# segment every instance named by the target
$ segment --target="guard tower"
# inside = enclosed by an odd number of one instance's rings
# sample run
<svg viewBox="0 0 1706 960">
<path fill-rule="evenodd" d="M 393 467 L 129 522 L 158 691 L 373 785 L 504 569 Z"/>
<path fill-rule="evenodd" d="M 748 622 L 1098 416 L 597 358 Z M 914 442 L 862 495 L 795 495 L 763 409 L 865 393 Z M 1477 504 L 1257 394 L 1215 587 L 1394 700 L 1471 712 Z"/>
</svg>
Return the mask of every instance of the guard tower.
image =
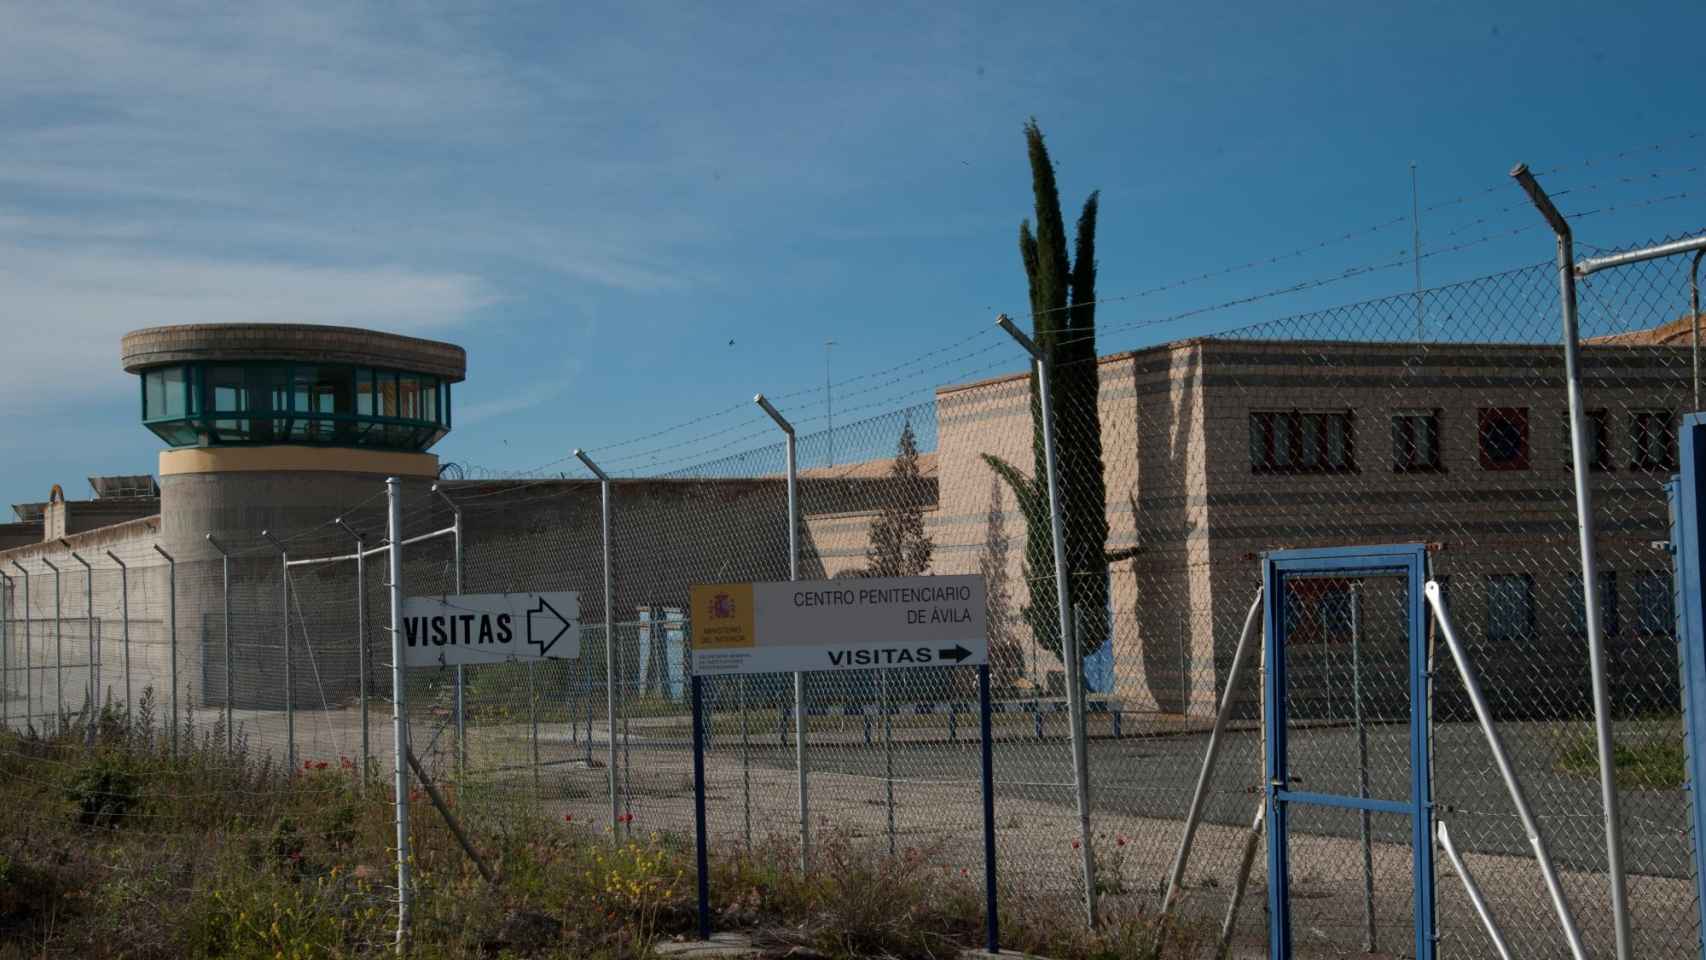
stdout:
<svg viewBox="0 0 1706 960">
<path fill-rule="evenodd" d="M 193 703 L 223 706 L 227 688 L 234 709 L 268 711 L 347 698 L 357 689 L 358 638 L 319 629 L 314 596 L 354 596 L 354 567 L 321 569 L 293 588 L 289 613 L 280 606 L 281 576 L 260 532 L 284 538 L 313 530 L 382 492 L 385 477 L 401 477 L 405 496 L 419 503 L 438 474 L 438 458 L 429 451 L 452 426 L 452 385 L 465 379 L 465 352 L 453 344 L 352 328 L 286 324 L 209 324 L 141 329 L 122 338 L 123 369 L 138 376 L 142 424 L 167 444 L 159 455 L 159 544 L 178 561 L 177 598 L 180 668 Z M 234 646 L 245 649 L 242 669 L 227 678 L 221 557 L 208 535 L 242 555 L 233 566 L 229 591 L 237 616 L 231 634 Z M 295 618 L 296 627 L 286 634 L 281 617 Z M 384 531 L 365 524 L 376 542 Z M 315 589 L 305 597 L 295 591 L 306 585 Z"/>
<path fill-rule="evenodd" d="M 207 533 L 243 542 L 265 529 L 290 533 L 327 520 L 339 509 L 374 494 L 385 475 L 428 483 L 437 476 L 438 459 L 429 451 L 452 427 L 452 385 L 465 379 L 465 351 L 453 344 L 353 328 L 291 324 L 209 324 L 149 328 L 126 334 L 121 345 L 124 370 L 138 376 L 142 423 L 168 445 L 159 455 L 162 543 L 192 556 L 200 553 Z"/>
</svg>

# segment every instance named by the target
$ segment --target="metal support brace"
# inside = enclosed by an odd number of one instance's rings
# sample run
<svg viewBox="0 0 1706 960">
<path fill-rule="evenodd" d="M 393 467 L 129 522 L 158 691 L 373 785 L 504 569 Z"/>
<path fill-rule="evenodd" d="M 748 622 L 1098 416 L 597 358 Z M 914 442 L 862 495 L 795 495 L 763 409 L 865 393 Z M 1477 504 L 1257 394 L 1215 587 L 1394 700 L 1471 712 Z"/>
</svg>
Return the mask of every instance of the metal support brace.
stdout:
<svg viewBox="0 0 1706 960">
<path fill-rule="evenodd" d="M 54 712 L 56 730 L 63 732 L 65 717 L 63 693 L 62 597 L 60 568 L 44 557 L 42 562 L 54 573 L 55 671 L 55 682 L 56 688 Z"/>
<path fill-rule="evenodd" d="M 1471 702 L 1499 772 L 1511 797 L 1542 874 L 1560 923 L 1575 960 L 1586 960 L 1586 952 L 1564 890 L 1550 856 L 1548 846 L 1528 804 L 1524 790 L 1506 754 L 1502 739 L 1494 725 L 1476 674 L 1469 663 L 1441 594 L 1438 583 L 1430 580 L 1425 586 L 1424 591 Z"/>
<path fill-rule="evenodd" d="M 1251 652 L 1261 645 L 1251 641 L 1258 634 L 1263 598 L 1260 587 L 1250 607 L 1234 653 L 1214 725 L 1211 731 L 1203 762 L 1187 813 L 1179 847 L 1169 874 L 1162 904 L 1162 915 L 1167 915 L 1175 906 L 1192 849 L 1193 840 L 1207 797 L 1208 787 L 1216 767 L 1225 728 L 1240 697 L 1242 672 Z"/>
<path fill-rule="evenodd" d="M 287 547 L 267 530 L 262 530 L 260 536 L 273 544 L 280 551 L 281 565 L 281 604 L 283 635 L 285 703 L 287 744 L 287 768 L 294 770 L 296 762 L 294 665 L 290 633 L 289 584 L 290 564 Z"/>
<path fill-rule="evenodd" d="M 169 740 L 173 756 L 177 754 L 179 729 L 177 632 L 176 611 L 176 568 L 175 559 L 156 543 L 152 548 L 167 561 L 169 574 L 168 589 L 168 623 L 170 694 L 170 716 Z"/>
<path fill-rule="evenodd" d="M 205 540 L 221 555 L 222 565 L 223 632 L 224 691 L 224 712 L 225 732 L 228 754 L 234 753 L 235 747 L 234 712 L 234 654 L 231 641 L 230 557 L 228 551 L 212 533 L 206 533 Z"/>
<path fill-rule="evenodd" d="M 125 684 L 125 694 L 126 714 L 127 722 L 133 713 L 132 692 L 132 678 L 130 654 L 130 627 L 128 609 L 128 566 L 115 554 L 110 550 L 105 553 L 120 568 L 121 574 L 122 659 Z"/>
<path fill-rule="evenodd" d="M 355 539 L 357 632 L 358 648 L 358 706 L 361 729 L 358 777 L 358 786 L 365 792 L 371 760 L 369 704 L 369 690 L 371 682 L 371 665 L 365 584 L 365 537 L 351 527 L 341 517 L 334 520 L 334 524 Z"/>
<path fill-rule="evenodd" d="M 466 692 L 465 669 L 463 664 L 457 664 L 454 669 L 454 702 L 457 774 L 459 778 L 464 774 L 467 756 L 466 735 Z M 461 595 L 464 591 L 464 560 L 463 521 L 461 509 L 442 489 L 440 483 L 434 483 L 429 491 L 439 497 L 449 506 L 453 516 L 452 532 L 453 548 L 453 587 L 456 594 Z"/>
<path fill-rule="evenodd" d="M 59 542 L 65 547 L 72 558 L 86 569 L 86 629 L 89 648 L 88 653 L 86 699 L 87 720 L 86 741 L 89 746 L 93 746 L 101 708 L 98 664 L 99 658 L 93 609 L 93 582 L 92 565 L 73 550 L 65 539 L 61 538 Z"/>
<path fill-rule="evenodd" d="M 1486 929 L 1501 960 L 1512 960 L 1508 947 L 1479 888 L 1459 854 L 1451 838 L 1445 822 L 1439 821 L 1436 826 L 1437 839 L 1463 883 L 1467 895 Z"/>
</svg>

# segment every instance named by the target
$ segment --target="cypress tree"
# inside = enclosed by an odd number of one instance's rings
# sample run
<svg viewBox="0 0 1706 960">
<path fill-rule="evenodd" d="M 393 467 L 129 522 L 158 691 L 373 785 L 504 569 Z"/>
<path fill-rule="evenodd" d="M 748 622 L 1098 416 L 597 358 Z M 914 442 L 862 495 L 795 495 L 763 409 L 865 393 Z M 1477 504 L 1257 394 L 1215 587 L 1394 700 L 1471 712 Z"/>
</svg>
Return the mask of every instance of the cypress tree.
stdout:
<svg viewBox="0 0 1706 960">
<path fill-rule="evenodd" d="M 886 486 L 887 504 L 871 524 L 866 555 L 866 574 L 873 577 L 913 576 L 927 573 L 935 545 L 925 532 L 922 511 L 925 493 L 918 461 L 918 452 L 915 434 L 908 420 L 903 426 Z"/>
<path fill-rule="evenodd" d="M 1077 613 L 1079 649 L 1083 658 L 1097 652 L 1109 637 L 1106 496 L 1098 401 L 1099 383 L 1095 329 L 1095 235 L 1100 193 L 1091 192 L 1079 216 L 1072 260 L 1067 259 L 1067 242 L 1053 166 L 1034 117 L 1024 127 L 1033 179 L 1035 233 L 1029 220 L 1022 222 L 1019 233 L 1020 256 L 1027 275 L 1035 341 L 1049 356 L 1070 605 Z M 1031 600 L 1021 611 L 1037 642 L 1060 658 L 1063 652 L 1059 626 L 1039 387 L 1033 370 L 1030 381 L 1034 468 L 1030 477 L 1000 458 L 985 453 L 984 459 L 1010 486 L 1027 525 L 1024 567 Z"/>
</svg>

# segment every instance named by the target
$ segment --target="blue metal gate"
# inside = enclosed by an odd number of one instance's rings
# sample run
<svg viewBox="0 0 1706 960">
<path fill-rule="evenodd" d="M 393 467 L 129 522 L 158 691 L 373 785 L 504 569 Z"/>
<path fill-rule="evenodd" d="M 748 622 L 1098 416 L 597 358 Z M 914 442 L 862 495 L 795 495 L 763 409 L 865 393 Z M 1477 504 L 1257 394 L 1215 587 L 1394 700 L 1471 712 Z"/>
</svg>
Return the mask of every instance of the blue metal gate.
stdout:
<svg viewBox="0 0 1706 960">
<path fill-rule="evenodd" d="M 1422 544 L 1278 551 L 1263 557 L 1266 629 L 1265 724 L 1271 957 L 1289 958 L 1299 930 L 1315 945 L 1344 952 L 1378 951 L 1430 960 L 1434 957 L 1433 874 L 1425 599 L 1426 553 Z"/>
<path fill-rule="evenodd" d="M 1700 528 L 1701 510 L 1706 500 L 1706 414 L 1696 413 L 1683 418 L 1679 447 L 1680 475 L 1668 485 L 1672 516 L 1671 548 L 1675 567 L 1675 604 L 1683 681 L 1683 700 L 1688 777 L 1692 791 L 1696 891 L 1702 931 L 1706 933 L 1706 870 L 1699 869 L 1706 859 L 1706 782 L 1706 614 L 1701 601 L 1706 585 L 1706 540 Z M 1699 952 L 1706 959 L 1706 943 Z"/>
</svg>

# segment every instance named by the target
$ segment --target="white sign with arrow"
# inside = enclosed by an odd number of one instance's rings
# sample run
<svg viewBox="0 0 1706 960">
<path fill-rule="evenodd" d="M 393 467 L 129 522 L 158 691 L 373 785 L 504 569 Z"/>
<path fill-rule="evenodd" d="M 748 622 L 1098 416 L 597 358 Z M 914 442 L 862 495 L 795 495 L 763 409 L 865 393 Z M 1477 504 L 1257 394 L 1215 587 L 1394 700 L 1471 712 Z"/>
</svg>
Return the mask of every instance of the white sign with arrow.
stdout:
<svg viewBox="0 0 1706 960">
<path fill-rule="evenodd" d="M 985 584 L 981 575 L 951 575 L 811 581 L 698 585 L 692 588 L 692 665 L 696 675 L 975 665 L 987 664 Z"/>
<path fill-rule="evenodd" d="M 578 660 L 580 653 L 580 614 L 578 593 L 568 591 L 407 597 L 402 609 L 404 665 L 410 667 L 442 666 L 550 659 Z"/>
</svg>

